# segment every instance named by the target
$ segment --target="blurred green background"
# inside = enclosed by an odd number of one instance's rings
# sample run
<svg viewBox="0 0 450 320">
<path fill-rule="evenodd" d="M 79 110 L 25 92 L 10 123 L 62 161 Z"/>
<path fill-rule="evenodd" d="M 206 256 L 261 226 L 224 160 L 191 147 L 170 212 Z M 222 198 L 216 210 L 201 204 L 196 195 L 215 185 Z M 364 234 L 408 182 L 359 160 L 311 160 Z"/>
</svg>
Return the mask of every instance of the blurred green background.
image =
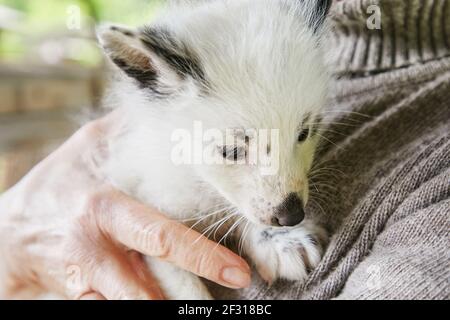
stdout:
<svg viewBox="0 0 450 320">
<path fill-rule="evenodd" d="M 163 2 L 163 0 L 28 0 L 0 0 L 0 60 L 14 62 L 25 58 L 28 52 L 36 43 L 48 39 L 65 37 L 76 37 L 85 38 L 92 34 L 93 26 L 104 21 L 113 22 L 134 26 L 140 25 L 149 22 Z M 98 63 L 100 59 L 97 50 L 93 48 L 92 43 L 79 41 L 72 41 L 72 45 L 78 49 L 67 53 L 66 58 L 90 65 Z M 80 28 L 74 28 L 74 20 L 79 12 L 80 16 Z M 68 52 L 71 48 L 66 48 Z"/>
</svg>

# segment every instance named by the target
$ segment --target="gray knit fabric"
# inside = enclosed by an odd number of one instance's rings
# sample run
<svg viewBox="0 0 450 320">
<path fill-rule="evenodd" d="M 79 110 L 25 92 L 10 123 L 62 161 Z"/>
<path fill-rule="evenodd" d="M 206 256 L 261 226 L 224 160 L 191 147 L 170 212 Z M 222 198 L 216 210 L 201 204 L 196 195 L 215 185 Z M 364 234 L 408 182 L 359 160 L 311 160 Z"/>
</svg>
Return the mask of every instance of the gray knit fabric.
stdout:
<svg viewBox="0 0 450 320">
<path fill-rule="evenodd" d="M 322 217 L 332 234 L 331 242 L 319 267 L 311 273 L 306 284 L 279 282 L 269 288 L 255 274 L 252 288 L 236 292 L 214 287 L 216 298 L 270 299 L 450 299 L 450 39 L 450 0 L 345 0 L 334 5 L 332 48 L 337 54 L 331 64 L 336 80 L 331 91 L 332 97 L 326 119 L 329 123 L 317 166 L 323 168 L 321 176 L 313 180 L 319 191 L 309 203 L 308 213 Z M 370 30 L 366 28 L 367 9 L 370 4 L 379 4 L 382 14 L 382 30 Z"/>
</svg>

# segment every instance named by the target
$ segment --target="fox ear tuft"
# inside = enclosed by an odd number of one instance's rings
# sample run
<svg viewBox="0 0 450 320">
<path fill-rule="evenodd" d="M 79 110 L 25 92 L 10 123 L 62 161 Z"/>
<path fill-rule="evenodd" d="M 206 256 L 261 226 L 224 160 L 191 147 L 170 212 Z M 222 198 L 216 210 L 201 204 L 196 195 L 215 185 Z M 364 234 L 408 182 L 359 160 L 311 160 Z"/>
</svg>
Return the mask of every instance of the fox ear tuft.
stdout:
<svg viewBox="0 0 450 320">
<path fill-rule="evenodd" d="M 300 0 L 301 3 L 306 7 L 308 23 L 311 28 L 316 32 L 321 28 L 324 23 L 327 16 L 330 10 L 333 0 Z"/>
<path fill-rule="evenodd" d="M 136 30 L 114 25 L 109 25 L 98 28 L 97 33 L 99 41 L 105 52 L 112 62 L 124 72 L 129 77 L 137 81 L 140 87 L 149 89 L 154 93 L 161 96 L 170 94 L 178 90 L 184 80 L 184 76 L 177 64 L 169 59 L 174 59 L 174 56 L 167 53 L 164 48 L 167 43 L 161 41 L 159 45 L 150 46 L 147 34 L 144 30 Z M 157 41 L 161 39 L 153 39 Z"/>
<path fill-rule="evenodd" d="M 113 25 L 106 25 L 97 29 L 97 34 L 99 41 L 105 52 L 112 62 L 128 75 L 138 81 L 141 86 L 155 87 L 158 76 L 158 71 L 151 54 L 141 43 L 139 39 L 138 32 L 124 27 Z"/>
</svg>

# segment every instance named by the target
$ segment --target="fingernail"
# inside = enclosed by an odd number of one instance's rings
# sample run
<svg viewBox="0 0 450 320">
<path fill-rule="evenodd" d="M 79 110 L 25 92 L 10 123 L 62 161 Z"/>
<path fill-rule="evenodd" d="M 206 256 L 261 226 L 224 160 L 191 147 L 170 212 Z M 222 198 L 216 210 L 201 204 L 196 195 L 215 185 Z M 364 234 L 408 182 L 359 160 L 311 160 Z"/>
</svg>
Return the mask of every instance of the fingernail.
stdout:
<svg viewBox="0 0 450 320">
<path fill-rule="evenodd" d="M 222 280 L 226 282 L 231 286 L 237 288 L 242 288 L 247 287 L 250 285 L 251 279 L 250 274 L 237 267 L 228 267 L 230 268 L 225 268 L 222 273 Z"/>
</svg>

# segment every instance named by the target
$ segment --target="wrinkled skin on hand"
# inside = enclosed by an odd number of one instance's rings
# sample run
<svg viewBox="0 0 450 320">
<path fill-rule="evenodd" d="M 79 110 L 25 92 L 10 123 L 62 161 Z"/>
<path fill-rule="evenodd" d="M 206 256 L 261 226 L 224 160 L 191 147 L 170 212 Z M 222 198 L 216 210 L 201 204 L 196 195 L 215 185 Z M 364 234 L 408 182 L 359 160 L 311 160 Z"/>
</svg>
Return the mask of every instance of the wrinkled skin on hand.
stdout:
<svg viewBox="0 0 450 320">
<path fill-rule="evenodd" d="M 157 257 L 227 287 L 240 288 L 248 286 L 250 281 L 250 270 L 246 262 L 229 250 L 205 238 L 195 241 L 201 236 L 196 232 L 167 218 L 161 213 L 140 203 L 131 197 L 113 188 L 102 175 L 98 164 L 108 157 L 106 145 L 108 140 L 114 137 L 117 118 L 112 114 L 104 118 L 86 125 L 50 156 L 39 164 L 13 188 L 0 197 L 0 298 L 32 298 L 37 294 L 49 291 L 70 299 L 163 299 L 164 295 L 142 258 L 142 254 Z M 238 268 L 243 275 L 230 280 L 225 277 L 227 268 Z"/>
</svg>

